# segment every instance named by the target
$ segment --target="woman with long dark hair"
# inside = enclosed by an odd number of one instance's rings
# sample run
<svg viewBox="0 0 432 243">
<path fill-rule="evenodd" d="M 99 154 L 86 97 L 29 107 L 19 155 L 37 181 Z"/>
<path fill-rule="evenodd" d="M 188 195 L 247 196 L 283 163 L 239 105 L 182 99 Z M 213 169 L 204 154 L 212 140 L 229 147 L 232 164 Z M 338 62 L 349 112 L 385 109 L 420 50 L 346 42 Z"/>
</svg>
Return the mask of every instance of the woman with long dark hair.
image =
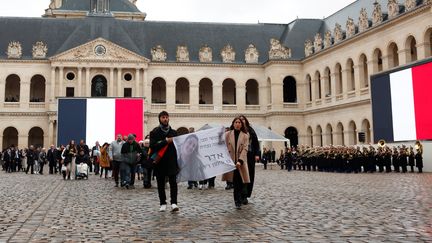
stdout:
<svg viewBox="0 0 432 243">
<path fill-rule="evenodd" d="M 243 123 L 239 116 L 232 121 L 231 130 L 225 133 L 225 139 L 229 153 L 236 167 L 236 169 L 232 172 L 227 173 L 223 175 L 222 180 L 233 182 L 234 188 L 234 199 L 236 209 L 241 209 L 242 199 L 242 193 L 245 188 L 246 184 L 250 182 L 248 167 L 247 162 L 247 155 L 249 144 L 249 136 Z"/>
<path fill-rule="evenodd" d="M 67 168 L 66 173 L 63 174 L 63 178 L 66 179 L 66 176 L 69 181 L 71 178 L 71 173 L 72 175 L 72 179 L 76 178 L 75 177 L 75 173 L 76 169 L 75 168 L 76 164 L 75 163 L 77 152 L 77 151 L 74 139 L 73 141 L 72 139 L 63 151 L 62 156 L 64 159 L 64 164 L 66 167 Z"/>
<path fill-rule="evenodd" d="M 261 150 L 260 152 L 260 147 L 257 135 L 253 128 L 251 126 L 248 120 L 244 115 L 240 115 L 240 118 L 244 124 L 247 132 L 249 136 L 249 145 L 247 155 L 247 162 L 249 173 L 250 181 L 251 182 L 247 184 L 247 192 L 244 196 L 242 200 L 243 205 L 244 204 L 248 204 L 248 198 L 250 198 L 253 190 L 254 181 L 255 173 L 255 163 L 259 161 Z"/>
</svg>

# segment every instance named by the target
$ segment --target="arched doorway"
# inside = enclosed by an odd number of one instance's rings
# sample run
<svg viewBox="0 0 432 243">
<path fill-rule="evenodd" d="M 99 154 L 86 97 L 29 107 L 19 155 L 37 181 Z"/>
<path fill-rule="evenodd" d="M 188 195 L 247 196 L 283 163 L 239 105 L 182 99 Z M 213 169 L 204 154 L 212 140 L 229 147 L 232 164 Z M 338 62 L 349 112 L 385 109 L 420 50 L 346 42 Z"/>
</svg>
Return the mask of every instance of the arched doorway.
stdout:
<svg viewBox="0 0 432 243">
<path fill-rule="evenodd" d="M 29 131 L 28 138 L 28 146 L 33 145 L 36 147 L 43 147 L 44 143 L 44 134 L 43 130 L 39 127 L 34 127 Z"/>
<path fill-rule="evenodd" d="M 30 102 L 45 102 L 45 89 L 46 81 L 44 77 L 40 75 L 36 75 L 31 78 L 30 91 Z"/>
<path fill-rule="evenodd" d="M 164 79 L 159 77 L 156 77 L 152 82 L 152 103 L 159 104 L 165 104 L 166 102 L 166 83 Z"/>
<path fill-rule="evenodd" d="M 12 127 L 7 127 L 3 132 L 3 146 L 2 150 L 7 148 L 11 146 L 12 145 L 18 145 L 18 132 L 16 128 Z"/>
<path fill-rule="evenodd" d="M 246 105 L 259 105 L 259 90 L 258 83 L 255 79 L 251 79 L 246 82 Z"/>
<path fill-rule="evenodd" d="M 232 79 L 225 79 L 222 85 L 223 95 L 223 104 L 226 105 L 235 105 L 236 103 L 236 84 L 234 80 Z"/>
<path fill-rule="evenodd" d="M 298 143 L 298 130 L 294 127 L 288 127 L 285 131 L 285 138 L 289 139 L 291 147 L 297 147 Z"/>
<path fill-rule="evenodd" d="M 107 97 L 107 79 L 102 75 L 97 75 L 92 79 L 91 94 L 92 97 Z"/>
<path fill-rule="evenodd" d="M 18 75 L 12 74 L 13 75 L 9 75 L 6 79 L 5 90 L 5 102 L 19 102 L 20 100 L 20 78 Z"/>
<path fill-rule="evenodd" d="M 190 103 L 189 90 L 190 84 L 189 86 L 189 81 L 185 78 L 179 78 L 176 82 L 176 104 L 188 104 Z"/>
<path fill-rule="evenodd" d="M 199 84 L 199 104 L 213 104 L 213 88 L 212 90 L 213 85 L 212 81 L 210 79 L 206 78 L 205 78 L 201 80 Z"/>
</svg>

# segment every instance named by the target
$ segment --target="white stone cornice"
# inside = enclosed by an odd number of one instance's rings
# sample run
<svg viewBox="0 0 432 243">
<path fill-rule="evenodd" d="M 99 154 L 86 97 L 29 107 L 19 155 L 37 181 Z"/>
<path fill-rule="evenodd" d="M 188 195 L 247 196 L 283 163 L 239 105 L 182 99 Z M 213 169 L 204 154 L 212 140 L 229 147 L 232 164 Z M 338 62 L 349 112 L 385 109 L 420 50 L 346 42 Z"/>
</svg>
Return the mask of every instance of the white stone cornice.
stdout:
<svg viewBox="0 0 432 243">
<path fill-rule="evenodd" d="M 49 117 L 49 116 L 48 112 L 0 112 L 0 116 L 9 117 Z"/>
<path fill-rule="evenodd" d="M 369 98 L 367 99 L 361 100 L 347 103 L 341 104 L 325 107 L 321 107 L 308 110 L 307 110 L 302 113 L 303 115 L 307 115 L 323 113 L 340 109 L 352 108 L 356 106 L 366 105 L 370 105 L 371 103 L 371 99 Z"/>
<path fill-rule="evenodd" d="M 0 64 L 3 63 L 16 63 L 33 64 L 48 64 L 51 62 L 48 60 L 37 60 L 31 59 L 33 60 L 14 59 L 0 59 Z"/>
<path fill-rule="evenodd" d="M 201 63 L 181 62 L 151 62 L 150 61 L 149 66 L 162 67 L 169 67 L 176 66 L 180 67 L 184 66 L 189 67 L 227 67 L 240 68 L 238 67 L 245 68 L 263 68 L 263 65 L 259 64 L 245 64 L 225 63 Z"/>
<path fill-rule="evenodd" d="M 385 28 L 391 26 L 408 18 L 423 12 L 431 11 L 431 5 L 418 5 L 414 10 L 407 12 L 399 14 L 399 15 L 385 21 L 384 21 L 377 25 L 369 27 L 366 31 L 360 32 L 349 38 L 345 38 L 345 39 L 317 53 L 315 53 L 309 56 L 304 58 L 301 62 L 303 64 L 314 59 L 325 55 L 332 52 L 337 48 L 341 48 L 369 35 L 375 34 L 376 32 L 380 31 Z"/>
</svg>

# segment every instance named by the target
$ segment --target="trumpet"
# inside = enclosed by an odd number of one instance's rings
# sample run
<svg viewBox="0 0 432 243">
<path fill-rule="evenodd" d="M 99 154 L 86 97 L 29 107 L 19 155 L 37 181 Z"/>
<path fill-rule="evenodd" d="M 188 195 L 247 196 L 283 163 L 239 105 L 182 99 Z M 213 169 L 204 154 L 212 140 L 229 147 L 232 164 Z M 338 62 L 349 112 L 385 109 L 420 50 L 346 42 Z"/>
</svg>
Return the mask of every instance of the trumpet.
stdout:
<svg viewBox="0 0 432 243">
<path fill-rule="evenodd" d="M 386 145 L 386 143 L 384 139 L 382 139 L 378 141 L 378 146 L 382 148 Z"/>
</svg>

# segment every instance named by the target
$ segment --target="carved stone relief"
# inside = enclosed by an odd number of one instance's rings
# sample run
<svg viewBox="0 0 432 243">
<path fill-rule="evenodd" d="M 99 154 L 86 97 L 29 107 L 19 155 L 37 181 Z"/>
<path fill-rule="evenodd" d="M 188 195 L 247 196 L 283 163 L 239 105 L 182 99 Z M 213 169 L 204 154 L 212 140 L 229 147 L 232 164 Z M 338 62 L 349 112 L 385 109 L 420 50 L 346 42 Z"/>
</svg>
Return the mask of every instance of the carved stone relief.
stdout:
<svg viewBox="0 0 432 243">
<path fill-rule="evenodd" d="M 182 62 L 189 62 L 189 52 L 187 46 L 183 45 L 181 45 L 177 47 L 177 52 L 176 57 L 177 61 Z"/>
<path fill-rule="evenodd" d="M 369 28 L 369 22 L 366 9 L 364 8 L 362 8 L 360 12 L 359 23 L 359 32 L 362 32 Z"/>
<path fill-rule="evenodd" d="M 353 19 L 349 17 L 346 23 L 346 32 L 347 38 L 351 37 L 355 35 L 355 26 L 354 21 Z"/>
<path fill-rule="evenodd" d="M 46 46 L 43 42 L 39 41 L 34 44 L 32 50 L 32 54 L 34 59 L 41 59 L 46 58 L 47 52 L 48 51 L 47 44 Z"/>
<path fill-rule="evenodd" d="M 62 5 L 62 0 L 51 0 L 49 7 L 51 9 L 57 9 L 61 7 Z"/>
<path fill-rule="evenodd" d="M 374 5 L 374 9 L 372 19 L 372 25 L 374 26 L 380 24 L 383 20 L 381 5 L 377 2 L 375 2 Z"/>
<path fill-rule="evenodd" d="M 252 44 L 250 44 L 246 50 L 245 53 L 245 59 L 246 63 L 258 63 L 259 54 L 257 48 Z"/>
<path fill-rule="evenodd" d="M 91 57 L 89 56 L 93 53 L 92 48 L 88 47 L 90 46 L 87 46 L 77 49 L 75 53 L 74 54 L 74 58 L 81 59 Z"/>
<path fill-rule="evenodd" d="M 331 31 L 327 31 L 325 34 L 324 43 L 324 48 L 327 48 L 331 46 L 332 44 L 332 35 Z"/>
<path fill-rule="evenodd" d="M 289 59 L 291 56 L 291 50 L 288 48 L 282 45 L 279 40 L 273 38 L 271 39 L 270 40 L 270 44 L 269 59 L 273 60 L 274 59 Z"/>
<path fill-rule="evenodd" d="M 200 62 L 212 62 L 212 49 L 207 45 L 205 45 L 201 47 L 199 53 L 199 58 Z"/>
<path fill-rule="evenodd" d="M 432 0 L 423 0 L 423 4 L 428 5 L 426 4 L 431 4 L 432 2 Z"/>
<path fill-rule="evenodd" d="M 157 61 L 161 62 L 166 61 L 167 57 L 167 53 L 166 52 L 161 45 L 157 45 L 157 46 L 152 48 L 151 51 L 152 59 L 153 61 Z"/>
<path fill-rule="evenodd" d="M 16 42 L 14 41 L 8 44 L 7 54 L 8 58 L 13 59 L 18 59 L 22 57 L 22 48 L 20 42 Z"/>
<path fill-rule="evenodd" d="M 334 39 L 335 43 L 337 43 L 343 40 L 343 35 L 341 27 L 341 25 L 337 23 L 335 24 L 334 33 Z"/>
<path fill-rule="evenodd" d="M 228 44 L 221 50 L 221 54 L 223 62 L 226 63 L 233 63 L 235 60 L 235 56 L 236 54 L 232 46 Z"/>
<path fill-rule="evenodd" d="M 313 45 L 312 41 L 308 39 L 307 41 L 306 39 L 304 46 L 305 44 L 305 50 L 304 48 L 305 56 L 306 57 L 307 57 L 313 54 Z"/>
<path fill-rule="evenodd" d="M 321 35 L 318 33 L 317 33 L 314 38 L 314 51 L 315 53 L 320 51 L 321 50 L 322 50 L 323 41 Z"/>
<path fill-rule="evenodd" d="M 416 0 L 405 0 L 405 11 L 409 11 L 415 8 L 416 6 Z"/>
<path fill-rule="evenodd" d="M 399 13 L 399 5 L 397 0 L 389 0 L 388 3 L 388 13 L 390 18 L 397 16 Z"/>
</svg>

